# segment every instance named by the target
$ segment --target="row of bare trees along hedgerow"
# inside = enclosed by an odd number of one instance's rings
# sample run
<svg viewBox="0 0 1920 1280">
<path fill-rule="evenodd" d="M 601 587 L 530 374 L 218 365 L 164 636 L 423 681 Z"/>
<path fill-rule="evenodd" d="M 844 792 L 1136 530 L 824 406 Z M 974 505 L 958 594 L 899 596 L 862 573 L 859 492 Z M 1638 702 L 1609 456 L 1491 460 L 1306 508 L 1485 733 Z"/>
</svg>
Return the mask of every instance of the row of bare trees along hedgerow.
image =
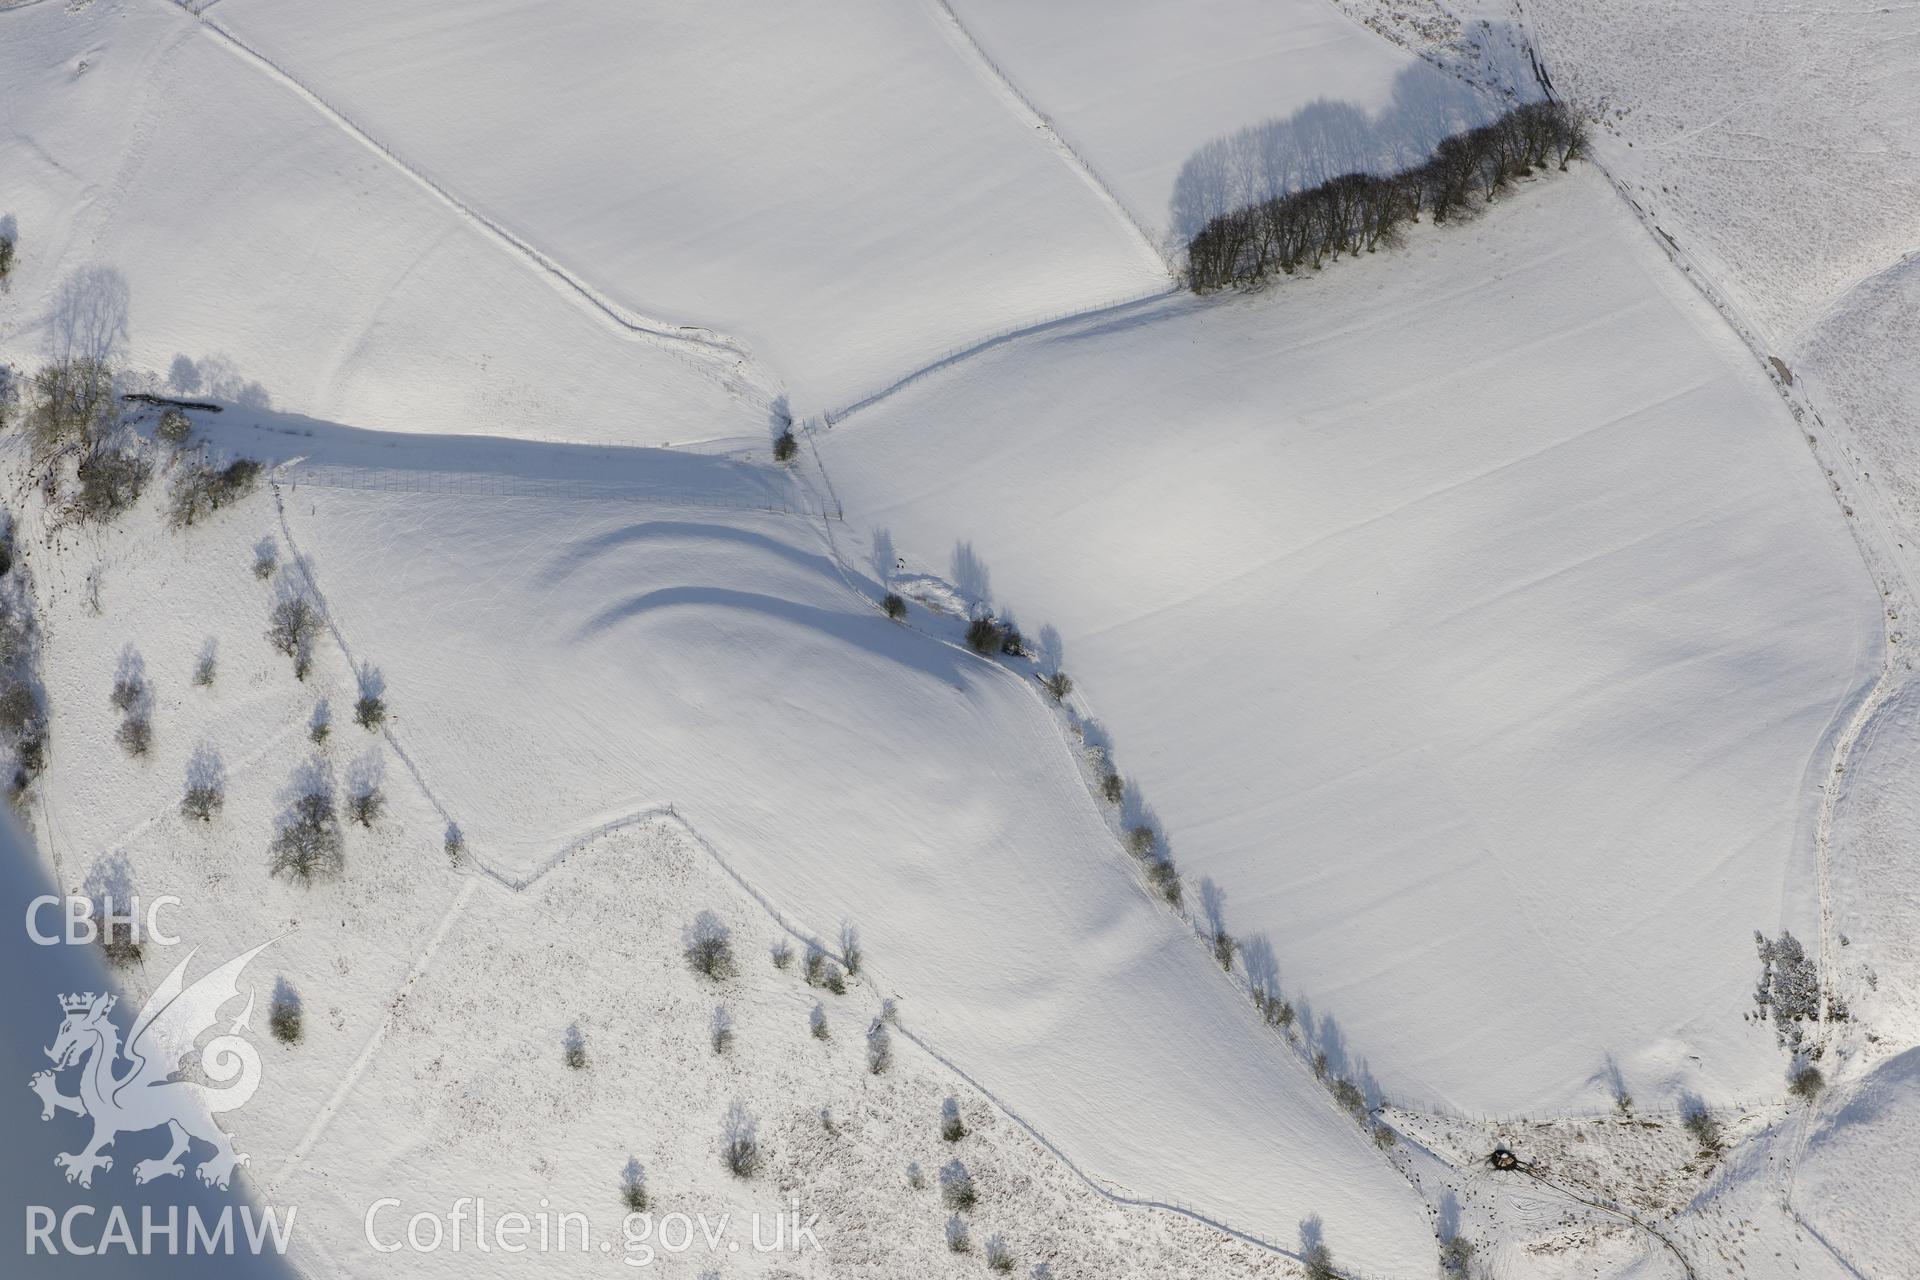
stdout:
<svg viewBox="0 0 1920 1280">
<path fill-rule="evenodd" d="M 1468 214 L 1479 203 L 1490 201 L 1513 180 L 1553 166 L 1563 170 L 1585 151 L 1586 125 L 1574 110 L 1559 102 L 1542 101 L 1520 105 L 1491 123 L 1444 138 L 1424 164 L 1387 176 L 1353 173 L 1212 218 L 1188 243 L 1188 283 L 1196 293 L 1258 282 L 1276 271 L 1290 275 L 1302 267 L 1318 269 L 1325 260 L 1394 244 L 1400 226 L 1428 212 L 1437 223 Z"/>
</svg>

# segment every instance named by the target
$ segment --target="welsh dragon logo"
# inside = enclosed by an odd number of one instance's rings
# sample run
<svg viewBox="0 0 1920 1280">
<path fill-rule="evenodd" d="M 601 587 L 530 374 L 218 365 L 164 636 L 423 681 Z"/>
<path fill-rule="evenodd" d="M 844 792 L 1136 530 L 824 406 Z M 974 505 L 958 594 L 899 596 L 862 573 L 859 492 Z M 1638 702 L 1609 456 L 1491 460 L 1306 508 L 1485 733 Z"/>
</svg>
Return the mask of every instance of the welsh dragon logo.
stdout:
<svg viewBox="0 0 1920 1280">
<path fill-rule="evenodd" d="M 43 1121 L 64 1110 L 93 1119 L 92 1137 L 80 1151 L 55 1155 L 68 1180 L 90 1188 L 95 1169 L 112 1170 L 113 1159 L 102 1152 L 120 1136 L 166 1126 L 172 1145 L 164 1156 L 134 1164 L 135 1183 L 184 1174 L 182 1160 L 194 1139 L 212 1146 L 215 1153 L 196 1168 L 197 1177 L 208 1185 L 226 1189 L 235 1166 L 248 1162 L 212 1117 L 246 1104 L 262 1078 L 256 1048 L 243 1036 L 255 1001 L 249 988 L 246 1005 L 228 1027 L 198 1050 L 198 1073 L 213 1083 L 170 1078 L 187 1067 L 201 1036 L 217 1024 L 221 1007 L 239 994 L 238 977 L 268 942 L 241 955 L 185 987 L 184 977 L 192 952 L 169 973 L 135 1019 L 123 1053 L 119 1030 L 108 1017 L 118 998 L 110 994 L 70 994 L 59 998 L 65 1016 L 53 1046 L 45 1051 L 55 1066 L 33 1074 L 29 1086 L 41 1097 Z M 79 1067 L 78 1094 L 59 1093 L 58 1073 Z"/>
</svg>

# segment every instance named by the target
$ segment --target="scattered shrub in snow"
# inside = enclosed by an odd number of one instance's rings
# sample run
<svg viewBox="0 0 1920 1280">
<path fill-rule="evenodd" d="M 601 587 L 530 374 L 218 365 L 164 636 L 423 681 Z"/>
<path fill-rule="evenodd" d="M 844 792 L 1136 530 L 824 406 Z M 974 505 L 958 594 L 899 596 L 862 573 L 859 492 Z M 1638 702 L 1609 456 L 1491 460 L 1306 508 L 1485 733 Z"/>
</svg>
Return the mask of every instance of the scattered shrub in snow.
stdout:
<svg viewBox="0 0 1920 1280">
<path fill-rule="evenodd" d="M 16 247 L 14 239 L 9 235 L 0 235 L 0 283 L 9 279 L 15 259 Z"/>
<path fill-rule="evenodd" d="M 947 1207 L 958 1212 L 970 1211 L 978 1204 L 979 1196 L 973 1177 L 960 1161 L 954 1160 L 940 1171 L 942 1200 Z"/>
<path fill-rule="evenodd" d="M 215 680 L 217 669 L 217 646 L 214 640 L 208 639 L 196 663 L 192 682 L 199 687 L 211 687 Z"/>
<path fill-rule="evenodd" d="M 270 579 L 277 567 L 277 545 L 272 537 L 264 537 L 254 546 L 255 556 L 252 568 L 253 573 L 256 578 L 263 581 Z"/>
<path fill-rule="evenodd" d="M 860 971 L 864 956 L 857 927 L 851 921 L 842 923 L 840 934 L 841 949 L 847 973 L 856 977 Z"/>
<path fill-rule="evenodd" d="M 723 1165 L 736 1177 L 746 1179 L 754 1178 L 764 1162 L 757 1138 L 757 1123 L 746 1111 L 742 1104 L 736 1101 L 730 1108 L 723 1122 L 721 1152 Z"/>
<path fill-rule="evenodd" d="M 1015 1260 L 1010 1248 L 1002 1235 L 996 1234 L 989 1238 L 985 1246 L 984 1257 L 988 1270 L 997 1273 L 1008 1274 L 1014 1270 Z"/>
<path fill-rule="evenodd" d="M 584 1035 L 577 1023 L 569 1026 L 563 1038 L 563 1062 L 571 1070 L 583 1070 L 587 1064 L 587 1058 Z"/>
<path fill-rule="evenodd" d="M 100 921 L 96 918 L 102 948 L 109 965 L 115 968 L 126 968 L 141 961 L 143 953 L 142 945 L 136 940 L 131 921 L 119 920 Z"/>
<path fill-rule="evenodd" d="M 784 939 L 778 939 L 773 945 L 770 951 L 770 959 L 777 970 L 786 971 L 793 963 L 794 953 L 792 946 Z"/>
<path fill-rule="evenodd" d="M 991 654 L 1001 645 L 1001 630 L 990 617 L 975 617 L 969 624 L 965 637 L 969 646 L 976 652 L 983 655 Z"/>
<path fill-rule="evenodd" d="M 808 947 L 804 968 L 804 976 L 809 986 L 822 987 L 837 995 L 844 995 L 846 989 L 845 980 L 840 967 L 828 957 L 823 947 L 817 942 L 811 942 Z"/>
<path fill-rule="evenodd" d="M 1004 625 L 1001 630 L 999 646 L 1002 655 L 1017 657 L 1025 655 L 1024 639 L 1018 629 L 1009 623 Z"/>
<path fill-rule="evenodd" d="M 1445 1275 L 1467 1277 L 1470 1273 L 1471 1265 L 1475 1250 L 1473 1243 L 1465 1237 L 1457 1234 L 1448 1239 L 1441 1248 L 1441 1269 Z"/>
<path fill-rule="evenodd" d="M 271 847 L 271 873 L 284 873 L 306 885 L 338 875 L 343 866 L 342 837 L 331 790 L 316 784 L 297 798 L 290 816 L 276 834 Z"/>
<path fill-rule="evenodd" d="M 1254 1002 L 1268 1024 L 1289 1032 L 1295 1018 L 1295 1012 L 1290 1003 L 1279 996 L 1256 989 L 1253 994 Z"/>
<path fill-rule="evenodd" d="M 1375 1145 L 1383 1151 L 1391 1149 L 1397 1142 L 1397 1135 L 1391 1128 L 1383 1124 L 1375 1124 L 1370 1131 L 1370 1135 Z"/>
<path fill-rule="evenodd" d="M 48 363 L 29 378 L 24 419 L 35 459 L 44 459 L 72 446 L 85 446 L 96 434 L 111 430 L 119 421 L 114 399 L 112 370 L 106 359 L 81 355 Z"/>
<path fill-rule="evenodd" d="M 809 1015 L 810 1030 L 814 1038 L 824 1041 L 830 1038 L 831 1033 L 823 1006 L 817 1001 Z"/>
<path fill-rule="evenodd" d="M 1755 944 L 1763 968 L 1755 993 L 1755 1000 L 1761 1016 L 1773 1018 L 1778 1045 L 1797 1053 L 1800 1049 L 1804 1034 L 1800 1023 L 1817 1021 L 1821 1007 L 1821 993 L 1816 965 L 1789 931 L 1783 932 L 1778 940 L 1770 940 L 1756 930 Z"/>
<path fill-rule="evenodd" d="M 384 723 L 387 715 L 387 709 L 382 696 L 369 692 L 361 695 L 356 702 L 354 715 L 356 723 L 370 732 L 378 730 Z"/>
<path fill-rule="evenodd" d="M 115 709 L 127 714 L 146 701 L 147 690 L 143 675 L 136 663 L 123 668 L 117 677 L 110 693 L 110 703 Z"/>
<path fill-rule="evenodd" d="M 896 621 L 904 619 L 907 613 L 907 605 L 905 599 L 896 592 L 888 592 L 882 601 L 882 607 L 887 617 Z"/>
<path fill-rule="evenodd" d="M 1127 833 L 1126 840 L 1128 850 L 1134 857 L 1145 858 L 1154 853 L 1157 843 L 1157 834 L 1151 826 L 1142 824 L 1130 828 Z"/>
<path fill-rule="evenodd" d="M 451 864 L 456 867 L 461 864 L 465 853 L 465 843 L 464 836 L 457 824 L 449 823 L 446 829 L 444 840 L 444 850 Z"/>
<path fill-rule="evenodd" d="M 1108 771 L 1104 776 L 1101 783 L 1101 791 L 1103 796 L 1109 803 L 1117 805 L 1121 803 L 1124 796 L 1124 781 L 1117 772 Z"/>
<path fill-rule="evenodd" d="M 1684 1128 L 1694 1138 L 1703 1154 L 1714 1155 L 1721 1151 L 1723 1139 L 1719 1122 L 1705 1105 L 1698 1105 L 1687 1112 L 1683 1119 Z"/>
<path fill-rule="evenodd" d="M 283 1043 L 291 1044 L 300 1040 L 303 1029 L 301 1001 L 296 991 L 282 978 L 278 980 L 272 997 L 268 1018 L 269 1028 L 274 1037 Z"/>
<path fill-rule="evenodd" d="M 925 1174 L 918 1162 L 909 1162 L 907 1169 L 907 1178 L 910 1188 L 917 1191 L 924 1190 L 927 1184 Z"/>
<path fill-rule="evenodd" d="M 135 504 L 144 490 L 152 469 L 151 463 L 136 450 L 102 447 L 93 448 L 81 458 L 75 474 L 80 488 L 74 506 L 75 515 L 83 522 L 109 523 Z"/>
<path fill-rule="evenodd" d="M 1576 113 L 1563 103 L 1539 102 L 1520 105 L 1495 122 L 1440 140 L 1427 163 L 1389 176 L 1351 173 L 1212 218 L 1188 243 L 1188 282 L 1196 292 L 1254 283 L 1276 272 L 1291 274 L 1303 267 L 1317 270 L 1325 259 L 1368 252 L 1396 242 L 1401 223 L 1417 220 L 1424 208 L 1438 223 L 1467 211 L 1475 193 L 1489 201 L 1512 180 L 1555 162 L 1561 169 L 1586 150 L 1586 128 Z"/>
<path fill-rule="evenodd" d="M 190 784 L 186 789 L 181 805 L 182 816 L 209 823 L 215 814 L 223 805 L 224 797 L 216 787 L 200 784 Z"/>
<path fill-rule="evenodd" d="M 713 912 L 703 910 L 686 930 L 683 938 L 686 958 L 691 968 L 710 979 L 721 980 L 732 976 L 736 970 L 731 945 L 731 932 Z"/>
<path fill-rule="evenodd" d="M 1328 1056 L 1323 1050 L 1316 1050 L 1313 1056 L 1311 1066 L 1316 1079 L 1324 1081 L 1327 1077 L 1329 1069 L 1329 1061 Z"/>
<path fill-rule="evenodd" d="M 1047 692 L 1056 703 L 1064 701 L 1072 692 L 1073 682 L 1070 676 L 1063 671 L 1056 671 L 1042 681 Z"/>
<path fill-rule="evenodd" d="M 1216 930 L 1212 940 L 1212 949 L 1215 958 L 1224 971 L 1231 972 L 1232 967 L 1238 944 L 1231 934 L 1223 930 Z"/>
<path fill-rule="evenodd" d="M 181 805 L 181 813 L 187 818 L 207 822 L 222 808 L 224 801 L 224 772 L 219 756 L 205 744 L 197 748 L 188 765 L 186 790 Z"/>
<path fill-rule="evenodd" d="M 773 456 L 776 461 L 783 463 L 791 461 L 797 454 L 797 442 L 790 427 L 776 438 L 773 447 Z"/>
<path fill-rule="evenodd" d="M 642 1213 L 647 1211 L 650 1201 L 646 1186 L 644 1168 L 636 1158 L 630 1158 L 623 1171 L 621 1182 L 621 1200 L 630 1213 Z"/>
<path fill-rule="evenodd" d="M 890 1034 L 883 1023 L 876 1022 L 869 1032 L 867 1040 L 867 1061 L 870 1074 L 877 1075 L 885 1074 L 893 1065 L 893 1053 Z"/>
<path fill-rule="evenodd" d="M 1183 890 L 1181 882 L 1170 859 L 1161 858 L 1148 863 L 1148 879 L 1171 907 L 1179 908 L 1183 898 Z"/>
<path fill-rule="evenodd" d="M 1330 1087 L 1336 1101 L 1357 1118 L 1364 1116 L 1367 1106 L 1364 1092 L 1350 1080 L 1343 1078 L 1336 1078 L 1331 1082 Z"/>
<path fill-rule="evenodd" d="M 160 440 L 176 448 L 185 445 L 191 436 L 192 428 L 191 420 L 183 410 L 177 407 L 169 407 L 162 412 L 157 425 L 155 433 Z"/>
<path fill-rule="evenodd" d="M 945 1235 L 948 1248 L 953 1252 L 962 1254 L 971 1252 L 972 1244 L 968 1225 L 959 1213 L 951 1215 L 946 1226 Z"/>
<path fill-rule="evenodd" d="M 960 1113 L 957 1099 L 950 1097 L 943 1102 L 942 1111 L 941 1136 L 947 1143 L 956 1143 L 966 1137 L 969 1132 Z"/>
<path fill-rule="evenodd" d="M 330 735 L 331 727 L 331 711 L 327 701 L 321 700 L 315 707 L 309 722 L 309 737 L 312 743 L 317 746 L 324 745 Z"/>
<path fill-rule="evenodd" d="M 1334 1265 L 1330 1251 L 1324 1242 L 1316 1240 L 1303 1248 L 1302 1257 L 1308 1280 L 1343 1280 Z"/>
<path fill-rule="evenodd" d="M 717 1006 L 714 1011 L 710 1025 L 710 1041 L 714 1055 L 724 1056 L 730 1051 L 734 1040 L 734 1029 L 732 1017 L 724 1006 Z"/>
<path fill-rule="evenodd" d="M 378 785 L 368 784 L 354 792 L 349 801 L 349 812 L 352 820 L 369 829 L 376 823 L 384 810 L 387 801 Z"/>
<path fill-rule="evenodd" d="M 174 528 L 185 527 L 249 495 L 256 486 L 262 467 L 258 460 L 241 457 L 221 468 L 201 461 L 176 471 L 170 494 L 169 519 Z"/>
<path fill-rule="evenodd" d="M 1825 1086 L 1824 1076 L 1816 1066 L 1807 1065 L 1794 1072 L 1790 1080 L 1789 1091 L 1793 1096 L 1809 1100 L 1817 1096 Z"/>
<path fill-rule="evenodd" d="M 271 612 L 267 635 L 275 650 L 292 659 L 296 678 L 304 680 L 311 666 L 311 648 L 320 626 L 318 611 L 304 593 L 295 592 L 278 599 Z"/>
<path fill-rule="evenodd" d="M 123 721 L 115 735 L 115 740 L 129 755 L 137 758 L 147 755 L 152 745 L 152 731 L 150 719 L 142 712 L 130 715 Z"/>
</svg>

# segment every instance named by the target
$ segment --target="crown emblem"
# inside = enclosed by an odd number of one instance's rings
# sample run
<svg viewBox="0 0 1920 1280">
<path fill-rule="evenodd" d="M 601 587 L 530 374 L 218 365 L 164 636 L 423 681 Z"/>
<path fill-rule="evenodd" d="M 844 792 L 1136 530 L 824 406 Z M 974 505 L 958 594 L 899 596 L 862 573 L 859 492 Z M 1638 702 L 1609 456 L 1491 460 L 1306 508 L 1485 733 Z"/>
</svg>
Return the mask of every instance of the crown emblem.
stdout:
<svg viewBox="0 0 1920 1280">
<path fill-rule="evenodd" d="M 64 995 L 60 997 L 60 1003 L 64 1011 L 70 1014 L 89 1011 L 97 996 L 92 992 L 85 993 Z M 99 1010 L 104 1013 L 110 1010 L 117 998 L 107 995 Z"/>
</svg>

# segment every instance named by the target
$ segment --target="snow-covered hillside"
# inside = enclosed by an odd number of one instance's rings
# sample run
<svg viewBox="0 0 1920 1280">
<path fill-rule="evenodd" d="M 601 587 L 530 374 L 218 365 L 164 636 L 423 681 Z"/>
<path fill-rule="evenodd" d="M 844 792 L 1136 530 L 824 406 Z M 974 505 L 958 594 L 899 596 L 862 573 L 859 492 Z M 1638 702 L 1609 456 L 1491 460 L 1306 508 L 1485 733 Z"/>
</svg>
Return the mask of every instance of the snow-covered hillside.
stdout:
<svg viewBox="0 0 1920 1280">
<path fill-rule="evenodd" d="M 1202 5 L 1109 5 L 1087 0 L 1032 5 L 1016 0 L 957 0 L 952 9 L 981 48 L 1115 189 L 1131 211 L 1170 243 L 1179 243 L 1253 187 L 1270 195 L 1353 171 L 1390 171 L 1423 161 L 1438 138 L 1484 121 L 1495 111 L 1489 99 L 1362 29 L 1325 0 L 1235 1 Z"/>
<path fill-rule="evenodd" d="M 965 545 L 977 596 L 1010 610 L 1030 635 L 1043 625 L 1183 864 L 1219 882 L 1230 929 L 1271 942 L 1286 986 L 1328 1016 L 1326 1036 L 1363 1061 L 1391 1094 L 1483 1110 L 1606 1106 L 1616 1077 L 1647 1100 L 1690 1089 L 1721 1100 L 1776 1091 L 1781 1064 L 1769 1036 L 1746 1025 L 1754 930 L 1809 924 L 1808 845 L 1814 792 L 1844 711 L 1879 670 L 1880 614 L 1839 512 L 1767 384 L 1589 173 L 1538 181 L 1468 230 L 1418 234 L 1411 249 L 1239 300 L 1171 305 L 1014 344 L 916 384 L 825 432 L 820 450 L 852 524 L 882 530 L 914 563 L 944 574 Z"/>
<path fill-rule="evenodd" d="M 256 63 L 234 53 L 177 6 L 110 0 L 86 7 L 43 5 L 6 14 L 0 64 L 9 128 L 0 139 L 0 170 L 9 175 L 0 215 L 18 242 L 17 263 L 0 309 L 0 338 L 12 359 L 30 364 L 77 312 L 118 293 L 130 366 L 172 393 L 266 404 L 384 430 L 500 434 L 544 439 L 672 442 L 761 432 L 772 394 L 733 351 L 589 297 L 427 188 Z"/>
<path fill-rule="evenodd" d="M 1601 113 L 1605 159 L 1647 210 L 1679 240 L 1770 342 L 1788 345 L 1804 334 L 1850 288 L 1906 257 L 1920 241 L 1920 81 L 1914 73 L 1920 10 L 1910 4 L 1812 8 L 1756 6 L 1720 0 L 1594 5 L 1572 0 L 1526 0 L 1524 10 L 1558 89 Z"/>
<path fill-rule="evenodd" d="M 1365 1280 L 1880 1280 L 1912 1257 L 1920 1011 L 1913 828 L 1920 715 L 1907 630 L 1920 601 L 1920 214 L 1913 4 L 1841 12 L 1567 0 L 831 0 L 703 6 L 652 0 L 0 0 L 0 769 L 30 849 L 0 841 L 6 913 L 44 892 L 179 899 L 144 949 L 7 945 L 4 1275 L 39 1204 L 297 1207 L 288 1273 L 332 1277 L 607 1273 L 699 1277 L 1291 1278 Z M 1346 174 L 1414 166 L 1442 139 L 1545 93 L 1591 121 L 1591 156 L 1471 194 L 1475 215 L 1405 222 L 1365 256 L 1203 297 L 1182 288 L 1184 240 L 1214 215 Z M 200 1010 L 168 1098 L 218 1084 L 214 1042 L 258 1052 L 258 1093 L 218 1122 L 249 1160 L 226 1189 L 168 1176 L 164 1117 L 75 1082 L 84 1017 L 125 1032 L 190 951 L 194 974 L 264 942 L 241 999 Z M 483 1251 L 404 1244 L 416 1212 L 448 1222 L 466 1212 L 579 1215 L 594 1245 Z M 653 1215 L 812 1218 L 818 1247 L 794 1253 L 622 1236 L 642 1200 Z M 95 1162 L 80 1112 L 123 1127 Z M 1379 210 L 1406 188 L 1355 181 Z"/>
<path fill-rule="evenodd" d="M 570 840 L 646 806 L 669 801 L 790 918 L 829 941 L 841 918 L 856 920 L 885 993 L 900 998 L 902 1018 L 1102 1178 L 1152 1198 L 1193 1204 L 1273 1240 L 1314 1212 L 1369 1270 L 1405 1271 L 1431 1246 L 1417 1199 L 1211 966 L 1211 961 L 1131 873 L 1037 695 L 1017 676 L 886 620 L 873 605 L 878 589 L 842 580 L 816 525 L 803 517 L 728 509 L 383 494 L 302 486 L 288 495 L 289 524 L 358 660 L 382 672 L 409 755 L 478 852 L 511 876 L 530 876 Z M 392 572 L 371 576 L 342 570 L 378 555 Z"/>
<path fill-rule="evenodd" d="M 204 16 L 286 70 L 410 164 L 628 307 L 726 331 L 772 368 L 806 410 L 860 393 L 886 375 L 1001 327 L 1164 283 L 1162 264 L 1097 190 L 1029 126 L 988 71 L 960 52 L 918 3 L 851 0 L 802 7 L 767 2 L 718 8 L 620 0 L 486 0 L 453 8 L 423 0 L 372 0 L 323 7 L 231 0 Z"/>
</svg>

